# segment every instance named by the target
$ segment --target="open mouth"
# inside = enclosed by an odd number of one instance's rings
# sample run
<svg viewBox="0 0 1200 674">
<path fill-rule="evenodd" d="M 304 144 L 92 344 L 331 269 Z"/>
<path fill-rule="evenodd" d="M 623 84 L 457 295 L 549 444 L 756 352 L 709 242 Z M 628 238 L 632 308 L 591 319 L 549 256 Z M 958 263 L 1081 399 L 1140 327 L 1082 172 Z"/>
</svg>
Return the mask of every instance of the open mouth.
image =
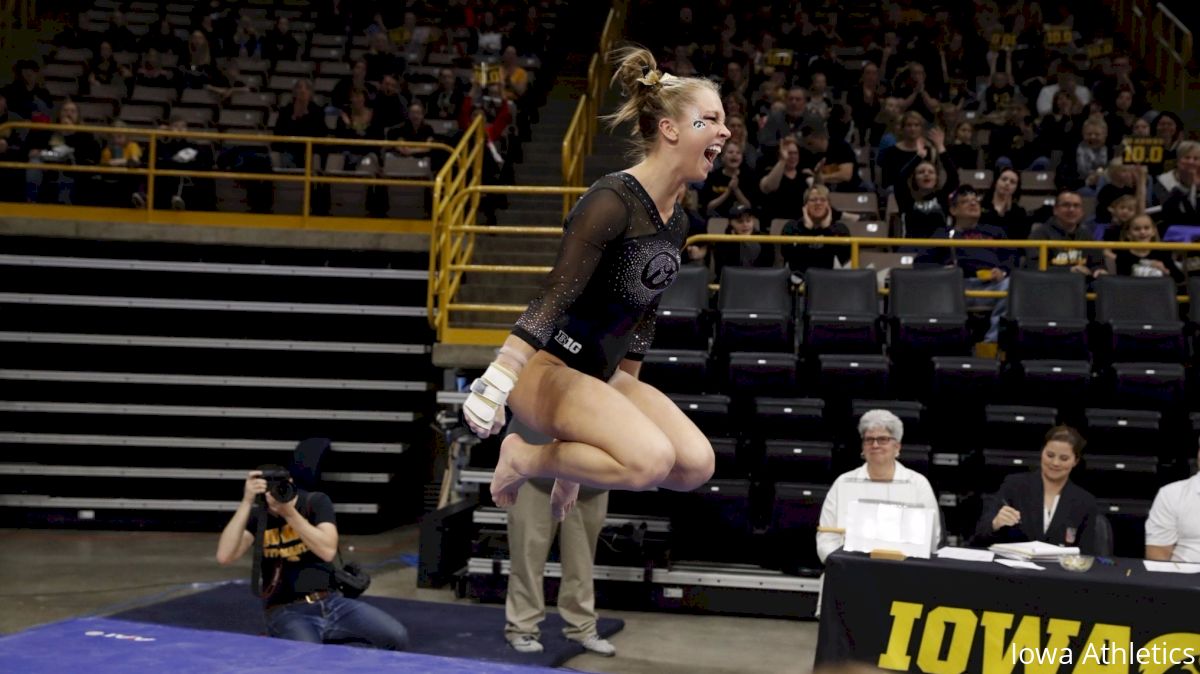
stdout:
<svg viewBox="0 0 1200 674">
<path fill-rule="evenodd" d="M 712 164 L 722 151 L 722 144 L 713 144 L 706 148 L 704 152 L 705 160 L 710 164 Z"/>
</svg>

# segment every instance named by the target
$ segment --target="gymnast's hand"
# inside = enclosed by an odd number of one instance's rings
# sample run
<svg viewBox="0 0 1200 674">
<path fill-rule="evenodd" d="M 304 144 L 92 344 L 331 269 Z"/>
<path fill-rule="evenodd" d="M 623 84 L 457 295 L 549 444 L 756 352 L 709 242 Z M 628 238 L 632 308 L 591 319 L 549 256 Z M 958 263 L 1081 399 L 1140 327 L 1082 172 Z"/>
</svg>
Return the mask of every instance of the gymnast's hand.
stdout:
<svg viewBox="0 0 1200 674">
<path fill-rule="evenodd" d="M 506 422 L 505 407 L 507 399 L 517 380 L 517 374 L 508 367 L 494 362 L 488 368 L 485 373 L 471 384 L 470 393 L 463 406 L 463 415 L 467 424 L 474 433 L 481 438 L 485 438 L 501 430 Z"/>
</svg>

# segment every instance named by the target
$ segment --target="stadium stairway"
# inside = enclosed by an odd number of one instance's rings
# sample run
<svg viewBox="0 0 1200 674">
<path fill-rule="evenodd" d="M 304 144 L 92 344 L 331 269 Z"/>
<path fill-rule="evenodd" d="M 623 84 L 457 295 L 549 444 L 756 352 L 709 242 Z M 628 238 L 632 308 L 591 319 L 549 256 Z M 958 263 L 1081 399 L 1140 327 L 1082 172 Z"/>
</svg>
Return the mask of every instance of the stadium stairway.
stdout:
<svg viewBox="0 0 1200 674">
<path fill-rule="evenodd" d="M 424 253 L 339 251 L 3 236 L 0 242 L 0 518 L 8 525 L 120 526 L 185 528 L 218 526 L 238 500 L 246 470 L 265 463 L 289 464 L 298 441 L 313 437 L 331 438 L 332 447 L 323 460 L 325 485 L 347 530 L 374 531 L 410 519 L 421 510 L 423 486 L 429 475 L 431 437 L 427 422 L 434 404 L 431 335 L 426 318 L 427 258 Z"/>
</svg>

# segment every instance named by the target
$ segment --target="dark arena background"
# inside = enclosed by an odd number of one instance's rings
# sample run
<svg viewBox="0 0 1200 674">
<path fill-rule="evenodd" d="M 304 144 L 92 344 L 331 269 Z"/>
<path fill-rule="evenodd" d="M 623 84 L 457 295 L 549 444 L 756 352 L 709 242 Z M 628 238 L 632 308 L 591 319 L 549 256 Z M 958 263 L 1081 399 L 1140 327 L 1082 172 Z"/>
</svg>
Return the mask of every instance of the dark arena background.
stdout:
<svg viewBox="0 0 1200 674">
<path fill-rule="evenodd" d="M 946 1 L 354 0 L 0 1 L 0 672 L 522 672 L 550 666 L 588 672 L 1063 672 L 1196 673 L 1200 565 L 1200 390 L 1200 81 L 1193 52 L 1196 4 L 1139 0 Z M 578 634 L 555 599 L 579 593 L 577 541 L 532 555 L 488 490 L 504 433 L 480 441 L 462 422 L 462 404 L 556 261 L 567 213 L 594 180 L 632 166 L 629 128 L 609 132 L 603 119 L 621 104 L 611 51 L 629 43 L 649 48 L 663 74 L 710 79 L 719 90 L 729 136 L 708 177 L 679 195 L 690 229 L 675 282 L 664 294 L 639 378 L 668 395 L 709 439 L 716 456 L 713 478 L 692 492 L 612 490 L 588 560 L 599 619 Z M 226 558 L 222 528 L 240 545 L 257 537 L 246 473 L 267 463 L 288 468 L 296 484 L 332 501 L 342 562 L 357 562 L 373 579 L 361 601 L 404 625 L 403 652 L 274 639 L 250 584 L 256 547 Z M 840 551 L 852 492 L 883 500 L 894 489 L 927 486 L 937 538 L 921 555 Z M 509 577 L 545 561 L 547 617 L 530 651 L 514 638 Z M 1057 554 L 1017 569 L 990 561 L 1003 532 L 1081 548 L 1085 573 L 1064 569 Z M 319 545 L 290 525 L 266 531 L 263 570 L 293 533 L 311 557 Z M 1048 431 L 1072 427 L 1087 445 L 1056 458 Z M 296 606 L 325 602 L 328 591 L 296 590 Z M 897 422 L 858 425 L 870 410 L 887 410 Z M 1035 670 L 1023 648 L 1061 664 Z M 1013 484 L 1035 484 L 1028 509 Z M 1036 495 L 1067 479 L 1061 499 Z"/>
</svg>

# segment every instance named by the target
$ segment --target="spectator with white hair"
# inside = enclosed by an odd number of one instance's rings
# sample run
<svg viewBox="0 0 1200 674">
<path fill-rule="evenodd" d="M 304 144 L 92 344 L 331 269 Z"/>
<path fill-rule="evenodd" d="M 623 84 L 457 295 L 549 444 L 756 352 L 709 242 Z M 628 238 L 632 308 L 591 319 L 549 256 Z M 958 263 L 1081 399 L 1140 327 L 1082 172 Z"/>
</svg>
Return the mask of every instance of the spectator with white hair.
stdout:
<svg viewBox="0 0 1200 674">
<path fill-rule="evenodd" d="M 922 505 L 938 512 L 937 498 L 927 478 L 905 466 L 897 460 L 901 450 L 904 429 L 902 421 L 890 411 L 874 408 L 863 414 L 859 421 L 858 430 L 862 443 L 863 465 L 838 477 L 830 489 L 823 504 L 819 525 L 824 528 L 844 528 L 850 502 L 866 499 L 876 499 Z M 816 539 L 818 556 L 823 563 L 832 552 L 842 547 L 845 541 L 844 533 L 818 532 Z M 931 543 L 941 540 L 940 516 L 934 519 L 934 530 Z"/>
</svg>

